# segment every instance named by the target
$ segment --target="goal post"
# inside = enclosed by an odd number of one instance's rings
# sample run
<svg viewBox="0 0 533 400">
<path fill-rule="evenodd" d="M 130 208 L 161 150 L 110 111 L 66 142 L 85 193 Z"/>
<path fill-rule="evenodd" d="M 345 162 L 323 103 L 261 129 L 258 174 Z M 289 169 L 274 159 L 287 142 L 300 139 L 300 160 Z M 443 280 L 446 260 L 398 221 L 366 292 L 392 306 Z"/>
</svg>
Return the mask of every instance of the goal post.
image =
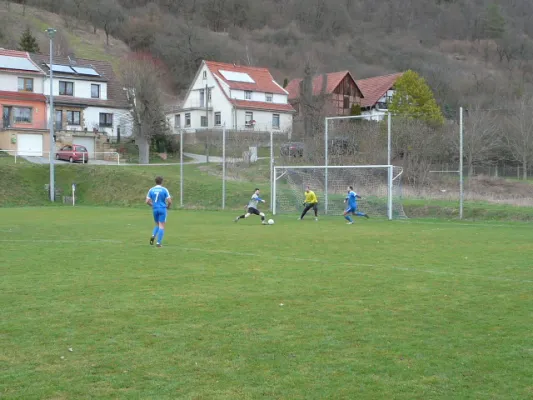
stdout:
<svg viewBox="0 0 533 400">
<path fill-rule="evenodd" d="M 274 166 L 272 194 L 273 198 L 272 211 L 274 215 L 285 213 L 300 213 L 305 196 L 304 192 L 307 185 L 318 195 L 320 212 L 327 215 L 341 215 L 345 208 L 344 200 L 346 196 L 346 190 L 348 186 L 353 186 L 355 192 L 363 198 L 358 203 L 362 211 L 377 217 L 381 216 L 390 220 L 406 217 L 401 203 L 401 182 L 402 168 L 391 165 L 353 165 L 345 166 Z"/>
</svg>

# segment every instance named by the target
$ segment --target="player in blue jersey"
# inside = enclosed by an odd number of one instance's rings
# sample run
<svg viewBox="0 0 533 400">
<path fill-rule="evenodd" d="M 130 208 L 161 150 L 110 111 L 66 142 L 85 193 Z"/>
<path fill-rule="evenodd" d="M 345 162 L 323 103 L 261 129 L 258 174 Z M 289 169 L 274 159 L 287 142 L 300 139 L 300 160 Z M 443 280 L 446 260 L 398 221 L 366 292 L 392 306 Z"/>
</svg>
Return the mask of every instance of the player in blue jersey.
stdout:
<svg viewBox="0 0 533 400">
<path fill-rule="evenodd" d="M 358 207 L 357 204 L 357 200 L 362 198 L 354 192 L 352 186 L 348 186 L 348 194 L 344 201 L 346 203 L 348 203 L 346 210 L 344 212 L 344 217 L 348 222 L 348 224 L 353 224 L 353 221 L 350 215 L 355 215 L 367 218 L 370 218 L 367 214 L 357 211 Z"/>
<path fill-rule="evenodd" d="M 163 181 L 163 177 L 156 177 L 155 181 L 156 185 L 149 190 L 146 199 L 146 204 L 152 207 L 155 226 L 150 239 L 150 245 L 153 245 L 157 235 L 157 241 L 156 243 L 157 247 L 162 247 L 162 241 L 164 234 L 165 225 L 167 217 L 167 209 L 172 205 L 172 199 L 168 190 L 162 186 Z"/>
</svg>

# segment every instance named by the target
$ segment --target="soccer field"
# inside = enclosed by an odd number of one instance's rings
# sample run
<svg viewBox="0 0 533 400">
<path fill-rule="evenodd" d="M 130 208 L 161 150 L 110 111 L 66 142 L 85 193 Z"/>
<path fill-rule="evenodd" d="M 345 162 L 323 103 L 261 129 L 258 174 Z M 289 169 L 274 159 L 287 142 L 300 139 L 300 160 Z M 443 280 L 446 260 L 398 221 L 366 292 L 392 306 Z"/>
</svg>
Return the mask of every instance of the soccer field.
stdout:
<svg viewBox="0 0 533 400">
<path fill-rule="evenodd" d="M 4 399 L 358 399 L 520 399 L 533 398 L 533 227 L 524 223 L 471 223 L 422 220 L 391 221 L 357 218 L 354 225 L 346 225 L 341 216 L 297 221 L 297 215 L 277 217 L 274 226 L 261 226 L 259 217 L 233 223 L 234 213 L 170 210 L 163 249 L 148 246 L 152 225 L 150 208 L 48 208 L 0 209 L 1 321 L 2 374 L 0 396 Z"/>
</svg>

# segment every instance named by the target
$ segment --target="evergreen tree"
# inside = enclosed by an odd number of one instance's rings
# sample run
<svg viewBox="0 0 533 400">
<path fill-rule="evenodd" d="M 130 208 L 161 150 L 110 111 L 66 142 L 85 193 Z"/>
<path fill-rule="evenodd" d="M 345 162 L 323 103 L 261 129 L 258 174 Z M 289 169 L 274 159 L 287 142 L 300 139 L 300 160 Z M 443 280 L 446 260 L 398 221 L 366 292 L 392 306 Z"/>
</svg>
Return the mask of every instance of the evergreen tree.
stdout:
<svg viewBox="0 0 533 400">
<path fill-rule="evenodd" d="M 389 109 L 393 114 L 402 115 L 408 118 L 419 119 L 429 123 L 440 125 L 444 124 L 444 118 L 441 110 L 437 104 L 433 94 L 426 82 L 419 74 L 411 70 L 407 70 L 396 82 L 395 87 L 395 93 L 389 106 Z"/>
<path fill-rule="evenodd" d="M 283 84 L 283 88 L 286 88 L 288 84 L 288 80 L 289 79 L 285 78 Z"/>
<path fill-rule="evenodd" d="M 24 51 L 26 51 L 32 53 L 37 53 L 40 51 L 39 46 L 35 37 L 31 32 L 30 28 L 28 26 L 25 31 L 23 33 L 20 39 L 19 44 L 19 50 Z"/>
<path fill-rule="evenodd" d="M 352 116 L 358 116 L 362 114 L 361 106 L 358 104 L 352 104 L 350 114 Z"/>
</svg>

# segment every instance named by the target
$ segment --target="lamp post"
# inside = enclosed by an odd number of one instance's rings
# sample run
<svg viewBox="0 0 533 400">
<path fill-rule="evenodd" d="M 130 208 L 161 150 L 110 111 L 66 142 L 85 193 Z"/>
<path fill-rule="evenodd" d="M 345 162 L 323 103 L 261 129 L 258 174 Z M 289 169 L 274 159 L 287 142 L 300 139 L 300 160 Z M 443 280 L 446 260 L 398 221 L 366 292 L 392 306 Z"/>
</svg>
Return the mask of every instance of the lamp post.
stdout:
<svg viewBox="0 0 533 400">
<path fill-rule="evenodd" d="M 51 202 L 55 202 L 55 186 L 54 163 L 55 143 L 54 136 L 55 120 L 55 116 L 53 98 L 53 40 L 57 29 L 49 28 L 44 31 L 47 33 L 50 40 L 50 59 L 49 78 L 50 82 L 49 105 L 50 112 L 49 125 L 49 147 L 50 145 L 49 153 L 50 181 L 49 188 L 50 190 L 50 198 Z"/>
</svg>

